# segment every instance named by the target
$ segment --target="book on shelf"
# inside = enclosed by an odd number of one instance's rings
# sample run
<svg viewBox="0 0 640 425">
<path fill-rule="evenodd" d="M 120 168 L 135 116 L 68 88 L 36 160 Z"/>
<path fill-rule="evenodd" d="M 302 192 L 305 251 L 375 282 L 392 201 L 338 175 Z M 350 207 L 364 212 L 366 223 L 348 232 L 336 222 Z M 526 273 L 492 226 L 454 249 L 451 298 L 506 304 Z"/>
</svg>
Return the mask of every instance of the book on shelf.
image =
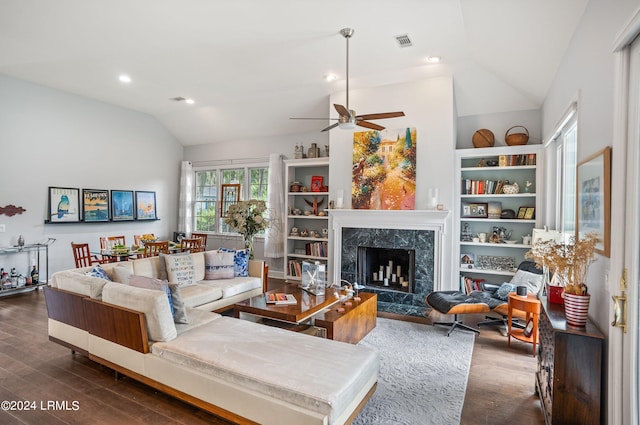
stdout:
<svg viewBox="0 0 640 425">
<path fill-rule="evenodd" d="M 269 293 L 265 295 L 266 303 L 270 304 L 281 305 L 294 305 L 298 303 L 294 295 L 290 294 L 282 293 Z"/>
<path fill-rule="evenodd" d="M 474 279 L 470 277 L 462 275 L 461 278 L 461 289 L 465 294 L 469 294 L 474 291 L 483 291 L 482 283 L 486 281 L 483 279 Z"/>
<path fill-rule="evenodd" d="M 299 260 L 289 260 L 289 275 L 292 276 L 300 277 L 302 275 L 301 266 L 301 261 Z"/>
<path fill-rule="evenodd" d="M 325 240 L 325 242 L 313 242 L 305 244 L 306 254 L 317 257 L 327 257 L 328 253 L 328 244 Z"/>
</svg>

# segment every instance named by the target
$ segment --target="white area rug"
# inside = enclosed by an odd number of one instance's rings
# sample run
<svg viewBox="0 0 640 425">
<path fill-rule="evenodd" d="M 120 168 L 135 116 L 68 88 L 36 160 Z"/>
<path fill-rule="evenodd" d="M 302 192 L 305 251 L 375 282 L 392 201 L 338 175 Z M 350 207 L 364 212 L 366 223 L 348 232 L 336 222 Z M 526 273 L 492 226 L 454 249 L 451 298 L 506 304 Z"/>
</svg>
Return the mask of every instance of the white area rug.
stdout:
<svg viewBox="0 0 640 425">
<path fill-rule="evenodd" d="M 474 337 L 473 333 L 456 330 L 447 338 L 448 327 L 426 325 L 383 318 L 377 318 L 377 327 L 358 344 L 376 348 L 380 353 L 381 363 L 377 389 L 363 410 L 354 421 L 354 425 L 458 425 L 460 421 L 473 349 Z"/>
</svg>

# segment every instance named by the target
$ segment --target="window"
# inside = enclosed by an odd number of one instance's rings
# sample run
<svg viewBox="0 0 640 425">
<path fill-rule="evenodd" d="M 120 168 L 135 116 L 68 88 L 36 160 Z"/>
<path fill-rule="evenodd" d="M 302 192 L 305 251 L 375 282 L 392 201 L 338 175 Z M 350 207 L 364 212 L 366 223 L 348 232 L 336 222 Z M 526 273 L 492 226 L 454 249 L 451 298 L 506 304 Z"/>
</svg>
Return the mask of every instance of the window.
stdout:
<svg viewBox="0 0 640 425">
<path fill-rule="evenodd" d="M 255 166 L 253 167 L 219 168 L 195 170 L 195 185 L 194 216 L 195 222 L 194 227 L 195 231 L 226 232 L 231 232 L 228 226 L 224 224 L 220 216 L 221 200 L 219 196 L 222 184 L 241 184 L 240 200 L 252 199 L 267 200 L 268 176 L 268 166 Z"/>
<path fill-rule="evenodd" d="M 194 229 L 197 231 L 216 231 L 216 225 L 218 213 L 218 185 L 217 187 L 218 175 L 217 170 L 208 170 L 206 171 L 196 171 L 195 186 L 196 193 L 194 209 L 195 223 Z"/>
<path fill-rule="evenodd" d="M 576 225 L 575 221 L 576 217 L 576 178 L 577 156 L 577 122 L 576 105 L 574 104 L 567 113 L 551 139 L 551 143 L 555 148 L 555 160 L 556 166 L 555 171 L 556 177 L 555 181 L 556 223 L 556 228 L 567 238 L 575 234 Z"/>
</svg>

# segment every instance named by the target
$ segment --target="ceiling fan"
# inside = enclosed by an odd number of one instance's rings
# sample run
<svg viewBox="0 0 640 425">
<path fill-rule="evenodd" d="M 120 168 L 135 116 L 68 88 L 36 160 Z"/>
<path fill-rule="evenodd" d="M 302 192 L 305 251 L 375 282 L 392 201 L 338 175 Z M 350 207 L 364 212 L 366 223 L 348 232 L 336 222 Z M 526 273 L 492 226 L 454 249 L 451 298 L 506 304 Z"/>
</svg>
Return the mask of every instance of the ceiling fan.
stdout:
<svg viewBox="0 0 640 425">
<path fill-rule="evenodd" d="M 354 30 L 350 28 L 345 28 L 340 31 L 341 35 L 345 37 L 346 41 L 346 107 L 335 103 L 334 106 L 339 115 L 339 118 L 290 118 L 293 119 L 309 119 L 338 120 L 338 122 L 326 127 L 321 131 L 327 131 L 337 127 L 344 129 L 352 129 L 359 126 L 375 130 L 382 130 L 386 128 L 380 125 L 367 121 L 372 120 L 399 117 L 406 115 L 402 111 L 396 112 L 392 112 L 357 115 L 355 111 L 349 108 L 349 39 L 354 35 Z"/>
</svg>

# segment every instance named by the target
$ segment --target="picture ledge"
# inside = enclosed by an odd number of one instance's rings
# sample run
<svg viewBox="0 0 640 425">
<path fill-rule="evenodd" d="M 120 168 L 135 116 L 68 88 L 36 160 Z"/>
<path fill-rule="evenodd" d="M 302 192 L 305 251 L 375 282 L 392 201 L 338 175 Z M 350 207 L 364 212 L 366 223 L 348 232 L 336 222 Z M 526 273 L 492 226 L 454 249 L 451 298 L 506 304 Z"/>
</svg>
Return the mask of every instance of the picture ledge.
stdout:
<svg viewBox="0 0 640 425">
<path fill-rule="evenodd" d="M 154 221 L 160 221 L 160 218 L 153 219 L 145 219 L 137 220 L 139 219 L 125 220 L 120 220 L 98 221 L 79 221 L 57 222 L 53 222 L 48 220 L 44 220 L 44 224 L 60 225 L 77 224 L 92 224 L 97 225 L 102 224 L 125 223 L 138 222 L 142 223 Z"/>
</svg>

